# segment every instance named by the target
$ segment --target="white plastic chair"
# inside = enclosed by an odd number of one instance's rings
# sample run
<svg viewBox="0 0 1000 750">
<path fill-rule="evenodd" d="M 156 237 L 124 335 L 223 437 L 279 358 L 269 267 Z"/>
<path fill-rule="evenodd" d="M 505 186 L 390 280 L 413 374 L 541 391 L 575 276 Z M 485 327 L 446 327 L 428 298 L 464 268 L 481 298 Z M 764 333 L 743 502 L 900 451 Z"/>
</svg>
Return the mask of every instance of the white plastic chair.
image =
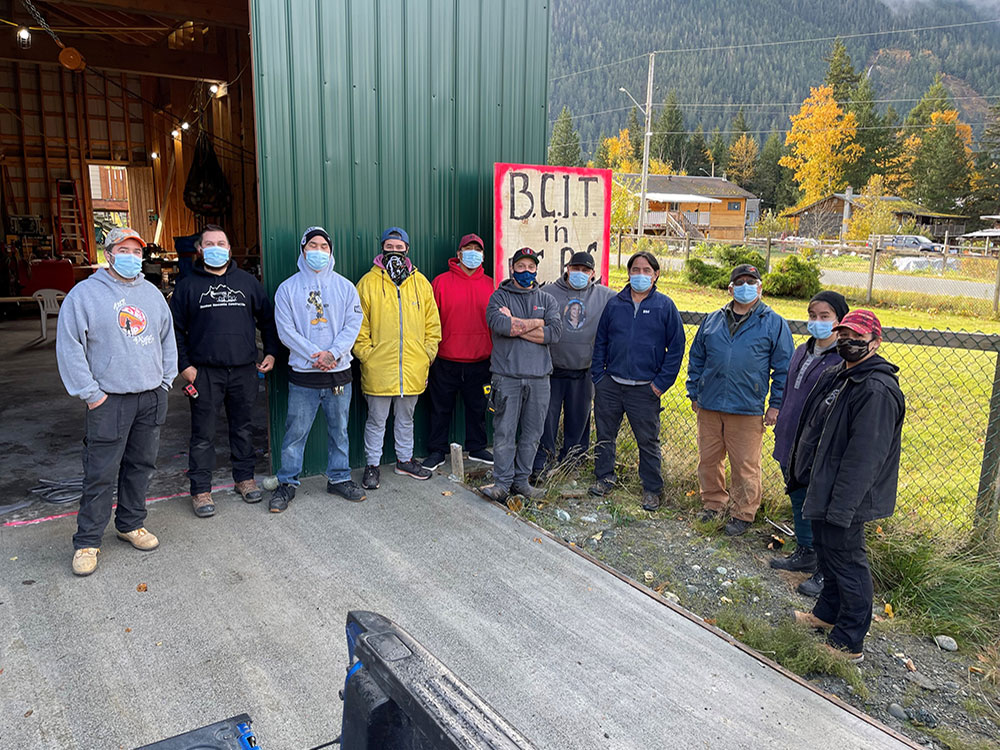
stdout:
<svg viewBox="0 0 1000 750">
<path fill-rule="evenodd" d="M 57 316 L 59 311 L 59 305 L 58 296 L 65 294 L 59 290 L 53 289 L 42 289 L 33 293 L 32 297 L 38 302 L 40 310 L 41 340 L 47 340 L 47 320 L 49 316 Z"/>
</svg>

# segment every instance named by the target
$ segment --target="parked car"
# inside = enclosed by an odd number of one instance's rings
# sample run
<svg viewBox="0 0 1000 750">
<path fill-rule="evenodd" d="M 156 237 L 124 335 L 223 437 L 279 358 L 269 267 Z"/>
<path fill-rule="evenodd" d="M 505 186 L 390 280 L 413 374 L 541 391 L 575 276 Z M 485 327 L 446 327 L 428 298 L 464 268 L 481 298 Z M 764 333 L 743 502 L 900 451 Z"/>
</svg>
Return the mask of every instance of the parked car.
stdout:
<svg viewBox="0 0 1000 750">
<path fill-rule="evenodd" d="M 885 249 L 894 250 L 904 250 L 927 252 L 943 252 L 943 246 L 922 235 L 896 235 L 891 237 L 885 245 Z"/>
</svg>

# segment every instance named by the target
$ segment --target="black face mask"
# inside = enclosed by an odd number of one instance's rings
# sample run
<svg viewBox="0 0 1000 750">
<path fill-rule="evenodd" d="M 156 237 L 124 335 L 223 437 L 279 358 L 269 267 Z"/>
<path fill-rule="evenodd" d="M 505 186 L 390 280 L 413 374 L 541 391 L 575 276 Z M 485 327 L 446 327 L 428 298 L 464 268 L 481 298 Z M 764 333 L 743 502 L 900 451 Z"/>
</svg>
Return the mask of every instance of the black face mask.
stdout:
<svg viewBox="0 0 1000 750">
<path fill-rule="evenodd" d="M 842 338 L 837 340 L 836 349 L 840 357 L 847 362 L 856 362 L 868 355 L 871 342 L 847 338 Z"/>
<path fill-rule="evenodd" d="M 397 286 L 401 285 L 409 275 L 409 271 L 404 254 L 393 252 L 383 252 L 383 263 L 387 272 L 391 279 Z"/>
</svg>

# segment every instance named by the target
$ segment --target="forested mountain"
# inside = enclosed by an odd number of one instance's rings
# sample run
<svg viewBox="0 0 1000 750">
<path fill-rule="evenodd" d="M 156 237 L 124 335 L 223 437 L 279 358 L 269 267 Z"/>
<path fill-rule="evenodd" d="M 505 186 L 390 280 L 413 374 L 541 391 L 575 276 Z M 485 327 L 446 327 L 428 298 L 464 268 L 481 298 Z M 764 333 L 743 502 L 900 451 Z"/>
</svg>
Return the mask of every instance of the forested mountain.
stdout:
<svg viewBox="0 0 1000 750">
<path fill-rule="evenodd" d="M 747 128 L 762 144 L 772 130 L 785 131 L 812 86 L 822 84 L 832 41 L 708 50 L 700 48 L 734 45 L 765 45 L 771 42 L 960 24 L 1000 18 L 1000 0 L 849 0 L 696 0 L 551 0 L 549 127 L 565 106 L 571 111 L 584 158 L 595 153 L 600 135 L 612 135 L 625 126 L 633 102 L 618 89 L 623 86 L 644 104 L 649 50 L 671 50 L 655 56 L 654 115 L 672 90 L 683 113 L 683 127 L 690 132 L 702 124 L 707 138 L 715 127 L 730 132 L 741 104 Z M 939 72 L 961 115 L 978 136 L 990 105 L 1000 100 L 1000 22 L 844 39 L 855 68 L 868 74 L 881 111 L 891 105 L 903 117 L 915 105 Z"/>
</svg>

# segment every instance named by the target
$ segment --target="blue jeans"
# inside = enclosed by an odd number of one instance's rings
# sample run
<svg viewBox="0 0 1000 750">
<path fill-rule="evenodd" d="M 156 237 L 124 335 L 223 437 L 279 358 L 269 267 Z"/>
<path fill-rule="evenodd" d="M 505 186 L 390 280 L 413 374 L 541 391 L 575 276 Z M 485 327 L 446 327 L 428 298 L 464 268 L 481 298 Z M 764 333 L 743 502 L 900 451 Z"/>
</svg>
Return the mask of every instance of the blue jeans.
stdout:
<svg viewBox="0 0 1000 750">
<path fill-rule="evenodd" d="M 807 487 L 801 487 L 789 493 L 793 514 L 796 542 L 799 547 L 804 547 L 813 548 L 814 544 L 812 523 L 802 518 L 802 509 L 807 493 Z"/>
<path fill-rule="evenodd" d="M 334 394 L 331 389 L 316 389 L 303 387 L 288 383 L 288 409 L 281 451 L 281 467 L 277 474 L 278 482 L 299 486 L 298 476 L 301 471 L 305 445 L 319 407 L 322 406 L 326 418 L 328 438 L 328 460 L 326 476 L 333 484 L 351 479 L 348 450 L 348 414 L 352 391 L 351 384 L 344 385 L 343 394 Z"/>
</svg>

